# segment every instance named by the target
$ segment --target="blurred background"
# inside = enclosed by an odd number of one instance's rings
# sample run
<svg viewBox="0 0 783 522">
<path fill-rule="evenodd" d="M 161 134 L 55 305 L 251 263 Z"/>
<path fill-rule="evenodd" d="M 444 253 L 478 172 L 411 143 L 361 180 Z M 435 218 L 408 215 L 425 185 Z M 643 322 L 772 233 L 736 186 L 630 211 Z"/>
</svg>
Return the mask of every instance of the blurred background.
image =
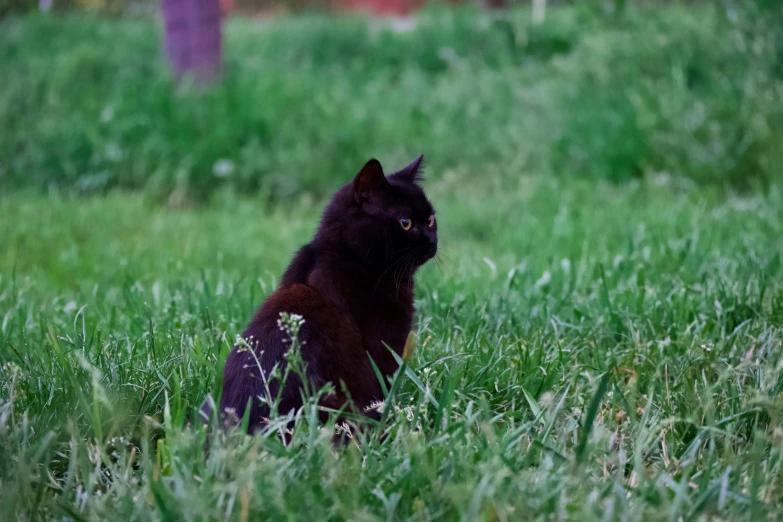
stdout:
<svg viewBox="0 0 783 522">
<path fill-rule="evenodd" d="M 486 184 L 516 179 L 522 174 L 599 179 L 620 183 L 645 178 L 675 179 L 678 183 L 743 188 L 779 176 L 783 130 L 783 22 L 779 3 L 773 0 L 681 2 L 627 0 L 539 1 L 494 0 L 439 3 L 409 0 L 169 0 L 162 3 L 143 0 L 0 0 L 0 128 L 0 187 L 93 194 L 116 189 L 141 191 L 157 200 L 180 205 L 206 201 L 218 192 L 261 193 L 271 199 L 329 193 L 371 155 L 397 166 L 424 151 L 435 178 L 454 170 L 487 173 Z"/>
</svg>

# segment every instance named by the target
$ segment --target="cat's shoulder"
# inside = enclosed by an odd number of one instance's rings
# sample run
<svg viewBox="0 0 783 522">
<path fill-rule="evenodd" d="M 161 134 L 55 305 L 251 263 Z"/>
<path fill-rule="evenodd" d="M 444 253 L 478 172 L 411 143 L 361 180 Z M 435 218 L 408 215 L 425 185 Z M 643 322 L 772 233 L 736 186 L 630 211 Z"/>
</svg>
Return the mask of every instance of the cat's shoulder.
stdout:
<svg viewBox="0 0 783 522">
<path fill-rule="evenodd" d="M 317 250 L 312 244 L 308 243 L 299 249 L 292 260 L 282 278 L 280 288 L 285 288 L 295 284 L 306 284 L 311 272 L 317 261 Z"/>
</svg>

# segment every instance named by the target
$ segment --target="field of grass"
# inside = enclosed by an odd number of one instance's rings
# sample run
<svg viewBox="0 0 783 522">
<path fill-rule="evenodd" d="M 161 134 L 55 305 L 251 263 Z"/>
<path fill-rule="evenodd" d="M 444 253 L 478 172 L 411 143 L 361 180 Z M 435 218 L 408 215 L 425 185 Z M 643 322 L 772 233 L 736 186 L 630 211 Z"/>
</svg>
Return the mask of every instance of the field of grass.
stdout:
<svg viewBox="0 0 783 522">
<path fill-rule="evenodd" d="M 603 18 L 581 8 L 554 10 L 548 23 L 534 30 L 521 10 L 502 20 L 432 11 L 414 33 L 373 32 L 359 20 L 310 16 L 268 25 L 236 20 L 227 28 L 229 69 L 225 83 L 206 93 L 172 88 L 156 61 L 157 37 L 151 21 L 35 16 L 0 21 L 0 299 L 0 520 L 749 520 L 783 520 L 783 181 L 780 164 L 781 111 L 780 28 L 757 12 L 673 6 Z M 263 298 L 272 291 L 294 251 L 313 234 L 325 195 L 350 179 L 368 156 L 378 156 L 389 170 L 422 152 L 427 156 L 426 189 L 438 212 L 442 265 L 431 263 L 417 275 L 417 352 L 395 381 L 384 425 L 337 452 L 331 445 L 332 429 L 317 425 L 312 403 L 297 412 L 292 444 L 286 448 L 274 433 L 256 437 L 205 430 L 196 419 L 204 397 L 220 393 L 223 361 Z"/>
<path fill-rule="evenodd" d="M 335 455 L 330 447 L 330 430 L 312 424 L 309 408 L 299 413 L 293 444 L 286 449 L 275 436 L 251 438 L 235 434 L 214 440 L 209 460 L 202 459 L 203 430 L 193 426 L 194 412 L 208 392 L 216 392 L 222 361 L 263 296 L 271 290 L 294 249 L 312 233 L 318 213 L 309 201 L 271 209 L 263 200 L 215 202 L 197 211 L 170 212 L 133 195 L 83 199 L 21 195 L 0 202 L 2 407 L 0 411 L 0 492 L 3 520 L 64 517 L 116 520 L 119 515 L 138 520 L 296 518 L 345 520 L 412 519 L 514 520 L 532 518 L 676 520 L 680 517 L 749 520 L 780 517 L 783 494 L 783 362 L 782 195 L 779 188 L 731 198 L 708 191 L 682 192 L 672 185 L 568 183 L 527 177 L 490 191 L 458 179 L 429 183 L 440 218 L 445 267 L 425 266 L 417 294 L 419 349 L 391 399 L 395 405 L 385 441 L 366 440 Z"/>
</svg>

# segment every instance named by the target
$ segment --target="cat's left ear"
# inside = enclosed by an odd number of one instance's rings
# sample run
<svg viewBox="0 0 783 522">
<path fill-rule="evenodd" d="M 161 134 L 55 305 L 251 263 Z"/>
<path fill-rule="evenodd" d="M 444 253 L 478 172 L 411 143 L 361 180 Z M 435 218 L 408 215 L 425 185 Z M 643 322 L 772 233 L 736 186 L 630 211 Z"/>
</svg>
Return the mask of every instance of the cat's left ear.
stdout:
<svg viewBox="0 0 783 522">
<path fill-rule="evenodd" d="M 375 159 L 370 159 L 357 175 L 354 180 L 354 194 L 357 201 L 361 203 L 368 201 L 376 192 L 388 186 L 388 182 L 384 175 L 380 162 Z"/>
<path fill-rule="evenodd" d="M 421 181 L 421 172 L 423 169 L 423 154 L 422 154 L 406 167 L 390 176 L 393 179 L 414 183 Z"/>
</svg>

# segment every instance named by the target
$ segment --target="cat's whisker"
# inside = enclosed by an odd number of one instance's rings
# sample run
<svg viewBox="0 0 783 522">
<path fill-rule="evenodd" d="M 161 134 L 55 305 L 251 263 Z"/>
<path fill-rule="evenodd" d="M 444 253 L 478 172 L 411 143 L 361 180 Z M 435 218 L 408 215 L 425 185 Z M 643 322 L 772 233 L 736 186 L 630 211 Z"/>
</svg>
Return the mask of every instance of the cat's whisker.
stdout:
<svg viewBox="0 0 783 522">
<path fill-rule="evenodd" d="M 454 253 L 451 251 L 449 246 L 442 244 L 438 246 L 438 254 L 443 254 L 450 255 Z"/>
<path fill-rule="evenodd" d="M 435 257 L 436 261 L 438 261 L 450 264 L 454 262 L 454 257 L 455 257 L 453 253 L 439 248 L 438 252 Z"/>
<path fill-rule="evenodd" d="M 401 258 L 390 265 L 382 272 L 377 281 L 373 289 L 372 295 L 374 295 L 375 291 L 376 291 L 378 286 L 387 272 L 399 264 L 405 258 Z"/>
<path fill-rule="evenodd" d="M 407 284 L 411 284 L 415 271 L 417 267 L 416 258 L 422 254 L 421 249 L 419 249 L 412 252 L 407 256 L 405 266 L 402 275 L 405 275 Z"/>
<path fill-rule="evenodd" d="M 437 255 L 433 258 L 436 263 L 436 265 L 439 269 L 442 275 L 445 275 L 445 265 L 442 259 Z"/>
<path fill-rule="evenodd" d="M 408 267 L 413 257 L 414 253 L 410 252 L 401 258 L 401 262 L 398 267 L 394 272 L 395 288 L 395 295 L 399 295 L 399 290 L 404 274 Z M 399 279 L 397 275 L 399 271 Z"/>
</svg>

